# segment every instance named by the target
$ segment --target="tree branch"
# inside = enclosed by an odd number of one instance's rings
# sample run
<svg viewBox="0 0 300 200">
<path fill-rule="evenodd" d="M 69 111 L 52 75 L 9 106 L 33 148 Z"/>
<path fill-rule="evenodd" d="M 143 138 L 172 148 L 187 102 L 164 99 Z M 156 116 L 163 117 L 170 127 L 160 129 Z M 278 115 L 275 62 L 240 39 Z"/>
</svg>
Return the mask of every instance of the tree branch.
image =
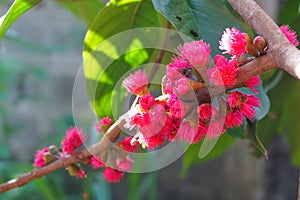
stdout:
<svg viewBox="0 0 300 200">
<path fill-rule="evenodd" d="M 251 26 L 256 32 L 266 38 L 268 45 L 268 50 L 267 54 L 256 59 L 240 67 L 237 78 L 238 82 L 234 86 L 225 88 L 225 90 L 233 89 L 233 88 L 240 87 L 243 82 L 254 76 L 275 68 L 281 68 L 285 70 L 296 78 L 300 80 L 300 53 L 286 38 L 272 19 L 252 0 L 227 0 L 232 6 Z M 112 125 L 103 138 L 97 143 L 88 147 L 84 150 L 78 151 L 72 155 L 67 157 L 61 158 L 50 164 L 41 168 L 32 170 L 32 171 L 0 185 L 0 193 L 22 186 L 31 181 L 57 170 L 68 166 L 71 164 L 85 160 L 93 155 L 101 152 L 110 147 L 111 143 L 116 141 L 118 138 L 125 121 L 122 117 Z M 196 90 L 198 100 L 204 99 L 208 99 L 218 93 L 222 89 L 224 92 L 224 89 L 216 87 L 211 90 L 203 88 Z"/>
<path fill-rule="evenodd" d="M 75 152 L 73 155 L 67 157 L 63 157 L 41 168 L 35 169 L 28 173 L 22 175 L 15 179 L 9 181 L 0 185 L 0 193 L 2 193 L 15 188 L 23 186 L 29 182 L 39 178 L 55 171 L 59 169 L 67 167 L 71 164 L 83 161 L 89 158 L 93 155 L 101 152 L 109 148 L 111 144 L 117 140 L 120 134 L 122 128 L 125 122 L 126 121 L 121 118 L 110 127 L 102 139 L 98 143 L 94 144 L 83 150 Z"/>
<path fill-rule="evenodd" d="M 263 73 L 273 69 L 278 68 L 278 65 L 272 57 L 268 54 L 266 54 L 251 61 L 251 62 L 247 63 L 239 68 L 237 76 L 237 83 L 234 85 L 226 87 L 218 87 L 202 88 L 195 90 L 195 93 L 197 97 L 199 104 L 211 102 L 211 97 L 213 97 L 223 93 L 226 91 L 231 90 L 235 88 L 243 87 L 245 81 L 252 77 Z"/>
<path fill-rule="evenodd" d="M 255 1 L 251 0 L 227 0 L 231 5 L 241 16 L 258 34 L 262 36 L 267 40 L 268 46 L 268 53 L 270 58 L 276 63 L 277 67 L 281 68 L 288 72 L 291 75 L 300 80 L 300 53 L 298 49 L 290 43 L 274 21 L 267 15 L 264 11 Z"/>
</svg>

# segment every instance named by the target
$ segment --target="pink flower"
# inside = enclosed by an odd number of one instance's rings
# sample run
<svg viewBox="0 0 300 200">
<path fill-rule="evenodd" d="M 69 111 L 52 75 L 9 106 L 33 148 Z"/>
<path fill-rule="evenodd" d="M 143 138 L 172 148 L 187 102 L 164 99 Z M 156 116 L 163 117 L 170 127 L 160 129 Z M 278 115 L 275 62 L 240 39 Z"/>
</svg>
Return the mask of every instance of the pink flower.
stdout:
<svg viewBox="0 0 300 200">
<path fill-rule="evenodd" d="M 41 150 L 37 150 L 36 154 L 35 155 L 34 166 L 35 167 L 42 167 L 46 165 L 46 160 L 44 156 L 45 154 L 50 152 L 48 148 L 47 147 Z"/>
<path fill-rule="evenodd" d="M 211 118 L 213 118 L 217 115 L 217 111 L 212 105 L 208 103 L 205 103 L 198 106 L 199 119 L 206 122 L 207 121 L 211 120 Z"/>
<path fill-rule="evenodd" d="M 253 119 L 255 115 L 255 112 L 254 107 L 258 107 L 260 106 L 260 102 L 258 98 L 256 96 L 252 95 L 246 95 L 240 92 L 236 91 L 235 92 L 231 92 L 227 98 L 227 102 L 231 110 L 236 111 L 234 110 L 239 110 L 244 116 L 250 119 Z"/>
<path fill-rule="evenodd" d="M 109 183 L 115 182 L 119 182 L 123 176 L 124 174 L 124 172 L 110 168 L 111 167 L 106 167 L 108 168 L 105 168 L 103 175 L 106 181 L 111 182 Z"/>
<path fill-rule="evenodd" d="M 258 93 L 258 91 L 254 88 L 260 86 L 261 82 L 260 78 L 257 74 L 257 76 L 255 76 L 249 79 L 245 82 L 247 87 L 251 89 L 254 93 Z"/>
<path fill-rule="evenodd" d="M 160 132 L 160 135 L 161 133 L 164 137 L 165 138 L 169 138 L 172 131 L 173 131 L 175 125 L 176 128 L 176 125 L 173 120 L 171 116 L 168 116 L 162 129 Z"/>
<path fill-rule="evenodd" d="M 86 199 L 90 198 L 89 197 L 89 196 L 85 188 L 83 195 L 83 198 Z"/>
<path fill-rule="evenodd" d="M 194 41 L 187 43 L 186 42 L 183 46 L 179 46 L 178 49 L 180 57 L 188 61 L 191 65 L 196 66 L 207 67 L 209 64 L 210 60 L 210 54 L 211 48 L 210 50 L 210 45 L 206 44 L 203 40 L 197 40 L 199 41 Z"/>
<path fill-rule="evenodd" d="M 127 156 L 124 161 L 121 161 L 118 157 L 116 161 L 116 162 L 118 169 L 122 170 L 123 171 L 130 171 L 131 167 L 131 163 L 134 163 L 134 160 L 132 159 L 128 156 Z"/>
<path fill-rule="evenodd" d="M 150 124 L 151 122 L 151 118 L 149 112 L 144 112 L 146 113 L 138 113 L 131 118 L 130 120 L 130 124 L 133 125 L 141 127 L 144 127 Z"/>
<path fill-rule="evenodd" d="M 130 152 L 134 152 L 136 150 L 136 146 L 135 145 L 131 145 L 132 136 L 131 136 L 129 137 L 128 137 L 122 140 L 118 143 L 118 146 L 124 150 Z"/>
<path fill-rule="evenodd" d="M 163 134 L 158 133 L 158 134 L 152 136 L 145 139 L 147 144 L 148 149 L 149 151 L 153 151 L 155 147 L 156 148 L 160 146 L 164 144 L 162 143 L 164 143 L 166 138 L 165 138 Z"/>
<path fill-rule="evenodd" d="M 238 70 L 237 66 L 237 62 L 235 59 L 228 61 L 225 57 L 220 55 L 216 55 L 214 59 L 216 66 L 212 68 L 207 71 L 210 81 L 211 81 L 217 86 L 228 86 L 233 85 L 237 82 L 236 78 Z"/>
<path fill-rule="evenodd" d="M 105 163 L 99 158 L 95 156 L 92 156 L 90 160 L 90 164 L 92 165 L 93 169 L 97 169 L 103 167 L 105 167 Z"/>
<path fill-rule="evenodd" d="M 284 25 L 280 26 L 280 28 L 281 30 L 287 38 L 294 46 L 298 46 L 299 45 L 299 41 L 298 41 L 296 32 L 290 29 L 289 25 Z"/>
<path fill-rule="evenodd" d="M 247 40 L 245 35 L 237 29 L 234 26 L 232 29 L 228 28 L 226 28 L 219 43 L 219 48 L 225 52 L 223 53 L 227 53 L 233 56 L 238 57 L 246 53 L 247 53 Z"/>
<path fill-rule="evenodd" d="M 178 79 L 184 76 L 175 68 L 170 67 L 170 63 L 167 67 L 166 76 L 169 81 L 173 82 Z"/>
<path fill-rule="evenodd" d="M 152 136 L 155 135 L 161 131 L 164 126 L 165 123 L 167 118 L 166 111 L 163 105 L 157 104 L 150 109 L 149 112 L 151 120 L 151 121 L 148 125 L 141 127 L 140 131 L 144 136 L 144 138 L 147 138 Z"/>
<path fill-rule="evenodd" d="M 176 139 L 178 140 L 186 141 L 190 143 L 194 143 L 197 134 L 198 128 L 198 126 L 196 125 L 192 125 L 192 122 L 185 120 L 180 124 L 180 125 L 179 129 L 176 135 Z"/>
<path fill-rule="evenodd" d="M 257 96 L 251 95 L 247 95 L 247 99 L 246 102 L 251 105 L 257 107 L 259 107 L 260 106 L 260 102 L 259 98 L 255 97 Z"/>
<path fill-rule="evenodd" d="M 148 79 L 145 71 L 137 70 L 137 71 L 126 78 L 124 79 L 122 83 L 129 93 L 135 94 L 141 96 L 142 96 L 148 93 Z"/>
<path fill-rule="evenodd" d="M 155 99 L 151 94 L 147 94 L 143 96 L 139 99 L 139 105 L 140 105 L 142 109 L 146 110 L 146 111 L 150 109 L 150 107 L 154 105 L 155 103 Z"/>
<path fill-rule="evenodd" d="M 236 91 L 237 92 L 232 92 L 228 95 L 227 100 L 227 102 L 230 108 L 235 108 L 240 107 L 238 106 L 242 103 L 242 99 L 244 96 L 244 94 L 240 92 Z"/>
<path fill-rule="evenodd" d="M 84 178 L 88 177 L 87 176 L 84 170 L 80 169 L 78 169 L 77 172 L 77 177 L 81 179 Z"/>
<path fill-rule="evenodd" d="M 201 120 L 199 120 L 198 124 L 198 128 L 197 133 L 193 141 L 193 143 L 197 143 L 198 142 L 203 138 L 204 138 L 204 137 L 207 132 L 208 128 L 205 121 Z"/>
<path fill-rule="evenodd" d="M 237 110 L 233 112 L 228 112 L 225 118 L 225 124 L 226 128 L 233 128 L 241 125 L 243 121 L 243 119 L 245 119 L 244 115 L 243 114 L 243 113 L 238 110 Z"/>
<path fill-rule="evenodd" d="M 104 132 L 113 124 L 113 120 L 109 117 L 105 117 L 103 118 L 96 124 L 95 125 L 96 128 L 98 132 Z"/>
<path fill-rule="evenodd" d="M 185 60 L 182 58 L 173 57 L 172 62 L 167 66 L 170 68 L 178 69 L 187 68 L 189 65 L 189 63 Z"/>
<path fill-rule="evenodd" d="M 63 153 L 68 153 L 70 154 L 74 152 L 76 148 L 80 147 L 86 139 L 85 135 L 82 132 L 82 130 L 77 130 L 77 128 L 75 127 L 70 127 L 66 132 L 66 137 L 63 139 L 62 144 L 62 149 Z"/>
<path fill-rule="evenodd" d="M 191 88 L 189 84 L 189 79 L 187 78 L 181 78 L 175 81 L 175 85 L 174 89 L 177 94 L 179 95 L 183 95 L 189 91 L 190 89 L 191 91 Z"/>
<path fill-rule="evenodd" d="M 215 120 L 211 120 L 209 124 L 209 126 L 206 134 L 206 138 L 211 139 L 215 139 L 219 137 L 223 132 L 224 134 L 224 129 L 222 124 L 219 122 Z"/>
<path fill-rule="evenodd" d="M 169 111 L 173 117 L 178 118 L 180 119 L 182 115 L 183 117 L 184 115 L 182 107 L 183 107 L 183 106 L 179 99 L 177 98 L 175 94 L 171 94 L 170 97 L 167 102 L 168 108 L 169 106 Z"/>
<path fill-rule="evenodd" d="M 258 98 L 256 96 L 252 95 L 246 95 L 246 99 L 244 101 L 240 106 L 241 106 L 241 111 L 247 118 L 252 119 L 254 118 L 255 114 L 255 112 L 254 107 L 258 107 L 260 106 L 260 102 Z"/>
<path fill-rule="evenodd" d="M 240 110 L 244 115 L 246 117 L 250 119 L 253 119 L 255 115 L 255 111 L 252 105 L 249 104 L 244 102 L 244 104 L 243 102 L 240 106 Z"/>
</svg>

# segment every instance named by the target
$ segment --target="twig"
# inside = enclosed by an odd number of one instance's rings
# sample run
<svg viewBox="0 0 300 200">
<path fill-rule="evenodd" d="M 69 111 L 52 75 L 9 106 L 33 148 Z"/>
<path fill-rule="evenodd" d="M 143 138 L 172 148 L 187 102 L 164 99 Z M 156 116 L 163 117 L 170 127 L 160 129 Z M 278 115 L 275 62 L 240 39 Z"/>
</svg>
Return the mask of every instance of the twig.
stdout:
<svg viewBox="0 0 300 200">
<path fill-rule="evenodd" d="M 63 157 L 41 168 L 35 169 L 28 173 L 22 175 L 15 179 L 9 181 L 0 185 L 0 193 L 2 193 L 15 188 L 20 187 L 26 184 L 31 181 L 39 178 L 55 171 L 59 169 L 67 167 L 71 164 L 79 162 L 87 159 L 93 155 L 101 152 L 105 150 L 110 147 L 111 143 L 117 140 L 125 121 L 124 119 L 120 118 L 117 122 L 112 125 L 103 138 L 97 143 L 88 147 L 89 148 L 79 151 L 75 152 L 75 154 L 67 157 Z"/>
<path fill-rule="evenodd" d="M 198 89 L 195 91 L 199 104 L 204 103 L 211 102 L 211 97 L 217 96 L 218 95 L 226 91 L 236 88 L 243 87 L 244 85 L 243 83 L 247 80 L 252 77 L 263 73 L 273 69 L 278 68 L 278 65 L 272 57 L 268 54 L 265 55 L 260 57 L 259 57 L 244 65 L 240 67 L 237 76 L 237 83 L 234 85 L 226 87 L 218 87 L 202 88 Z"/>
</svg>

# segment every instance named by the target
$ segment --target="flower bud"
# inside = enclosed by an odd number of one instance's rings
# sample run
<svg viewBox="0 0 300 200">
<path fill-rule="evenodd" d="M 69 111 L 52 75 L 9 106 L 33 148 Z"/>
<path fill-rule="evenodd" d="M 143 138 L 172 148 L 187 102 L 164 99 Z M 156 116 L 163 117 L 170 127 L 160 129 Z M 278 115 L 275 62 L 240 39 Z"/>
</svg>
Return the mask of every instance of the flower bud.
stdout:
<svg viewBox="0 0 300 200">
<path fill-rule="evenodd" d="M 162 94 L 166 94 L 166 90 L 167 78 L 165 75 L 162 79 L 161 85 L 162 89 L 161 87 L 162 93 Z"/>
<path fill-rule="evenodd" d="M 253 56 L 256 57 L 257 57 L 257 52 L 253 44 L 252 39 L 247 33 L 244 33 L 245 36 L 247 41 L 247 52 L 248 54 Z"/>
<path fill-rule="evenodd" d="M 262 36 L 259 36 L 255 37 L 255 38 L 253 42 L 254 47 L 255 47 L 260 54 L 263 54 L 265 51 L 265 49 L 267 45 L 266 41 Z"/>
<path fill-rule="evenodd" d="M 76 165 L 76 164 L 72 164 L 68 166 L 67 169 L 70 176 L 76 176 L 77 175 L 77 171 L 80 169 L 79 166 Z"/>
<path fill-rule="evenodd" d="M 57 159 L 53 156 L 55 155 L 53 155 L 49 152 L 45 152 L 47 153 L 44 153 L 43 157 L 45 165 L 47 165 L 56 160 Z"/>
</svg>

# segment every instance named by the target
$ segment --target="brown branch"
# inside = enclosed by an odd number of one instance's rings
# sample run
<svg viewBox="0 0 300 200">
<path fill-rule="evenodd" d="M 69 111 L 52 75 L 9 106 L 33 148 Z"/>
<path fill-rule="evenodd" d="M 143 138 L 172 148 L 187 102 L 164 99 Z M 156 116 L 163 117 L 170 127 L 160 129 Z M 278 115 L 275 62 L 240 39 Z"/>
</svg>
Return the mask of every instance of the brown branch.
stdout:
<svg viewBox="0 0 300 200">
<path fill-rule="evenodd" d="M 99 142 L 95 144 L 90 146 L 86 149 L 79 151 L 72 155 L 67 157 L 63 157 L 41 168 L 35 169 L 28 173 L 22 175 L 15 179 L 9 181 L 0 185 L 0 193 L 2 193 L 15 188 L 23 186 L 29 182 L 39 178 L 55 171 L 59 169 L 67 167 L 71 164 L 79 162 L 87 159 L 93 155 L 101 152 L 110 147 L 111 143 L 117 140 L 124 124 L 126 121 L 120 118 L 117 122 L 112 125 L 105 135 Z"/>
<path fill-rule="evenodd" d="M 267 41 L 269 50 L 268 51 L 269 57 L 275 62 L 278 67 L 283 69 L 296 78 L 300 80 L 300 53 L 298 49 L 292 45 L 281 31 L 277 25 L 264 11 L 255 1 L 251 0 L 227 0 L 231 5 L 241 16 L 258 34 L 264 37 Z"/>
<path fill-rule="evenodd" d="M 278 68 L 278 65 L 272 57 L 268 54 L 265 55 L 260 57 L 259 57 L 244 65 L 240 67 L 237 76 L 237 83 L 234 85 L 226 87 L 218 87 L 202 88 L 195 90 L 195 91 L 199 104 L 204 103 L 211 102 L 211 97 L 213 97 L 223 93 L 226 91 L 236 88 L 242 87 L 243 86 L 245 81 L 252 77 L 273 69 Z"/>
<path fill-rule="evenodd" d="M 300 52 L 287 40 L 278 27 L 262 9 L 252 0 L 227 0 L 232 6 L 253 28 L 257 33 L 265 37 L 268 43 L 269 48 L 267 54 L 256 59 L 246 64 L 240 68 L 237 76 L 238 82 L 235 86 L 224 88 L 227 90 L 239 87 L 246 80 L 254 76 L 275 68 L 281 68 L 300 80 Z M 92 155 L 99 153 L 110 147 L 111 143 L 117 140 L 124 124 L 124 119 L 121 118 L 110 128 L 102 139 L 102 140 L 95 144 L 90 146 L 86 149 L 77 152 L 69 157 L 61 158 L 54 162 L 48 165 L 38 169 L 35 169 L 28 173 L 0 185 L 0 193 L 22 186 L 31 181 L 62 168 L 66 167 L 73 163 L 79 162 L 88 158 Z M 210 97 L 224 89 L 216 87 L 209 90 L 204 88 L 196 90 L 196 92 L 198 99 L 209 99 Z"/>
</svg>

